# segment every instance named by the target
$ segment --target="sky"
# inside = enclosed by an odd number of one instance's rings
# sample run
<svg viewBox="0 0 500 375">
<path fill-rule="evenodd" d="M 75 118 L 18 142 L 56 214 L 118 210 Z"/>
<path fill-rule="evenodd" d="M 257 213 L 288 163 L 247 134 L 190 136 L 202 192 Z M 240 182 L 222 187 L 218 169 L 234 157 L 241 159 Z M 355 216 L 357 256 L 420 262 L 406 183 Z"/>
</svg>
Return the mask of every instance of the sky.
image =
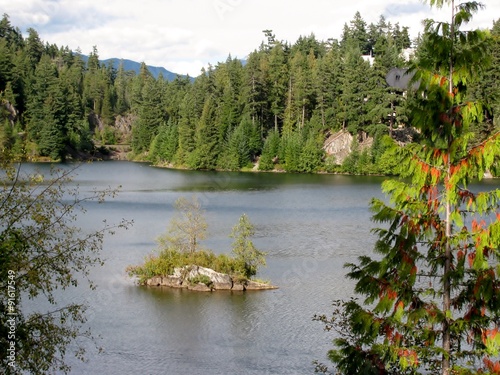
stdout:
<svg viewBox="0 0 500 375">
<path fill-rule="evenodd" d="M 429 18 L 447 22 L 448 9 L 432 9 L 420 0 L 187 0 L 0 0 L 0 13 L 9 15 L 11 24 L 20 28 L 24 36 L 29 27 L 35 29 L 43 42 L 68 47 L 73 50 L 80 49 L 83 54 L 89 54 L 96 45 L 100 59 L 122 58 L 162 67 L 179 74 L 199 75 L 202 67 L 224 61 L 229 55 L 243 59 L 266 39 L 262 30 L 272 30 L 277 39 L 293 43 L 301 36 L 315 35 L 318 40 L 340 38 L 344 24 L 350 22 L 358 10 L 367 23 L 377 23 L 382 14 L 388 22 L 409 27 L 411 38 L 415 38 L 423 29 L 422 20 Z M 491 28 L 494 21 L 500 18 L 500 0 L 481 0 L 486 7 L 476 15 L 470 27 Z"/>
</svg>

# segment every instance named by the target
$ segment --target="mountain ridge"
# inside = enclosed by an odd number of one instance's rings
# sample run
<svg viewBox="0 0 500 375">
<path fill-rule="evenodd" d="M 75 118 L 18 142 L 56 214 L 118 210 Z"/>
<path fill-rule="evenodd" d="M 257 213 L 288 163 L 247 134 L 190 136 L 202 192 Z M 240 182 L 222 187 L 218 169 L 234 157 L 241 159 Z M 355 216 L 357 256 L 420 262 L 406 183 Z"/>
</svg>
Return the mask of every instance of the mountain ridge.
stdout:
<svg viewBox="0 0 500 375">
<path fill-rule="evenodd" d="M 131 70 L 138 74 L 142 63 L 127 59 L 110 58 L 101 61 L 102 63 L 106 64 L 112 63 L 114 68 L 118 69 L 122 62 L 125 71 Z M 145 64 L 150 72 L 157 80 L 161 73 L 166 80 L 171 81 L 179 77 L 184 78 L 188 76 L 180 74 L 170 71 L 163 67 L 153 66 Z"/>
<path fill-rule="evenodd" d="M 123 62 L 123 67 L 125 71 L 133 71 L 137 74 L 139 74 L 142 63 L 128 59 L 120 58 L 110 58 L 106 59 L 100 59 L 99 62 L 107 67 L 110 63 L 117 71 L 119 67 Z M 145 64 L 147 68 L 156 80 L 161 74 L 165 80 L 169 81 L 173 81 L 178 77 L 184 78 L 189 77 L 192 79 L 194 78 L 187 75 L 180 74 L 170 71 L 163 67 L 154 66 Z M 81 55 L 86 64 L 88 60 L 88 55 Z"/>
</svg>

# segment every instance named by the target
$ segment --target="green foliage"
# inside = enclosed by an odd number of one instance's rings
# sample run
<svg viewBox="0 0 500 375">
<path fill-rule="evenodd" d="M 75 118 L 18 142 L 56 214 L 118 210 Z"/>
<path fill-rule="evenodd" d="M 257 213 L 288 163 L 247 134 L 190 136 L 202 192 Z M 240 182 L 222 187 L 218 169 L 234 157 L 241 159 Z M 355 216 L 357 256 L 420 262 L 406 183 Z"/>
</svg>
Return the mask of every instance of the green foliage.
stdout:
<svg viewBox="0 0 500 375">
<path fill-rule="evenodd" d="M 116 130 L 112 127 L 105 125 L 107 126 L 104 126 L 100 134 L 101 143 L 105 145 L 113 145 L 117 144 L 117 137 Z"/>
<path fill-rule="evenodd" d="M 158 83 L 151 77 L 147 77 L 143 83 L 141 94 L 141 104 L 138 110 L 139 116 L 133 127 L 131 144 L 134 152 L 138 154 L 147 151 L 152 141 L 156 135 L 159 127 L 165 119 L 164 112 L 162 108 L 162 102 L 161 91 Z"/>
<path fill-rule="evenodd" d="M 244 273 L 244 266 L 239 259 L 236 259 L 225 254 L 215 255 L 211 250 L 199 250 L 193 253 L 189 253 L 180 252 L 174 249 L 164 249 L 159 251 L 158 255 L 151 255 L 147 256 L 143 264 L 135 266 L 129 266 L 126 270 L 130 277 L 137 277 L 139 283 L 144 283 L 150 278 L 157 276 L 165 276 L 173 274 L 175 269 L 191 265 L 195 265 L 212 269 L 217 272 L 224 273 L 236 278 L 245 278 Z"/>
<path fill-rule="evenodd" d="M 152 76 L 145 63 L 141 64 L 139 73 L 101 64 L 96 46 L 91 50 L 86 65 L 78 53 L 43 42 L 35 30 L 29 28 L 27 39 L 11 25 L 7 15 L 2 21 L 0 41 L 0 123 L 8 119 L 12 126 L 17 123 L 21 136 L 6 144 L 9 152 L 20 151 L 17 158 L 42 156 L 51 159 L 78 157 L 94 152 L 93 135 L 99 143 L 130 143 L 132 158 L 186 168 L 238 170 L 250 168 L 257 160 L 261 170 L 281 169 L 292 172 L 310 172 L 327 170 L 361 174 L 384 173 L 390 161 L 376 138 L 374 148 L 368 152 L 355 154 L 344 168 L 324 164 L 321 150 L 325 135 L 344 129 L 355 135 L 370 131 L 372 127 L 394 128 L 414 126 L 408 115 L 408 104 L 415 96 L 403 94 L 403 89 L 387 88 L 385 77 L 391 68 L 409 66 L 401 57 L 401 49 L 411 46 L 407 27 L 389 23 L 381 16 L 378 23 L 367 24 L 358 11 L 345 26 L 341 40 L 319 41 L 314 35 L 300 36 L 294 44 L 278 40 L 271 30 L 265 30 L 266 42 L 250 54 L 244 66 L 239 59 L 229 56 L 226 60 L 206 69 L 195 79 L 180 76 L 170 82 Z M 488 69 L 474 69 L 478 78 L 474 92 L 469 91 L 467 100 L 484 100 L 485 120 L 471 128 L 479 144 L 494 131 L 500 99 L 497 84 L 500 64 L 495 63 Z M 427 34 L 416 42 L 420 64 L 429 63 L 438 55 L 445 56 L 449 45 L 446 40 L 451 27 L 432 22 L 427 25 L 429 30 L 436 27 L 444 33 Z M 497 47 L 489 55 L 482 50 L 481 31 L 457 36 L 456 61 L 462 61 L 470 54 L 482 53 L 498 61 Z M 467 13 L 480 5 L 475 4 L 457 8 L 455 29 L 468 20 Z M 373 65 L 361 58 L 361 54 L 373 54 Z"/>
<path fill-rule="evenodd" d="M 399 164 L 397 172 L 405 179 L 384 181 L 381 190 L 391 198 L 389 202 L 378 199 L 372 199 L 373 221 L 383 225 L 373 230 L 378 238 L 375 244 L 376 257 L 361 256 L 357 263 L 347 264 L 349 278 L 355 280 L 355 292 L 363 297 L 363 301 L 336 302 L 332 319 L 325 316 L 315 317 L 325 324 L 325 329 L 336 331 L 335 348 L 329 352 L 329 358 L 336 364 L 338 373 L 397 374 L 474 374 L 497 373 L 499 348 L 500 281 L 500 190 L 476 192 L 469 188 L 470 182 L 482 178 L 500 152 L 500 133 L 494 134 L 479 144 L 471 144 L 470 126 L 481 121 L 482 111 L 480 103 L 465 101 L 467 84 L 475 79 L 473 71 L 481 68 L 489 41 L 486 34 L 459 31 L 460 20 L 471 19 L 476 3 L 459 5 L 457 16 L 451 20 L 456 29 L 445 23 L 439 24 L 439 28 L 427 27 L 425 51 L 429 52 L 418 61 L 415 70 L 421 87 L 411 107 L 411 120 L 423 135 L 425 142 L 394 149 Z M 449 61 L 451 55 L 461 57 Z"/>
<path fill-rule="evenodd" d="M 302 149 L 299 162 L 299 169 L 301 172 L 312 173 L 317 171 L 323 166 L 323 162 L 324 152 L 322 148 L 322 144 L 318 142 L 314 132 L 310 132 L 310 134 L 305 143 Z"/>
<path fill-rule="evenodd" d="M 83 359 L 85 349 L 75 340 L 79 337 L 93 338 L 89 332 L 83 330 L 86 318 L 84 305 L 75 303 L 66 304 L 60 300 L 58 291 L 88 283 L 95 288 L 88 276 L 92 267 L 104 264 L 99 255 L 105 235 L 112 234 L 117 227 L 127 227 L 126 222 L 114 227 L 105 223 L 101 228 L 94 231 L 84 232 L 75 225 L 76 217 L 84 211 L 83 203 L 89 201 L 101 202 L 116 191 L 97 191 L 87 196 L 81 196 L 77 189 L 67 187 L 74 170 L 54 171 L 47 177 L 40 174 L 27 175 L 15 166 L 2 161 L 2 179 L 0 185 L 0 216 L 2 224 L 0 231 L 0 312 L 0 362 L 5 374 L 19 374 L 23 373 L 50 374 L 56 372 L 69 373 L 70 369 L 66 362 L 66 355 L 73 352 L 79 358 Z M 35 299 L 46 302 L 46 307 L 26 309 L 26 302 Z M 13 342 L 15 346 L 15 366 L 9 365 L 8 350 Z M 15 332 L 9 331 L 13 320 L 15 324 Z"/>
<path fill-rule="evenodd" d="M 302 150 L 302 139 L 301 135 L 297 132 L 293 132 L 287 136 L 282 137 L 280 145 L 282 148 L 282 152 L 279 154 L 283 155 L 282 159 L 284 163 L 286 171 L 291 172 L 297 172 L 300 170 L 300 166 Z"/>
<path fill-rule="evenodd" d="M 198 275 L 188 280 L 191 284 L 197 284 L 201 283 L 207 285 L 205 286 L 210 286 L 212 283 L 211 278 L 206 275 L 198 274 Z"/>
<path fill-rule="evenodd" d="M 278 157 L 280 146 L 280 137 L 278 131 L 271 131 L 265 141 L 261 157 L 259 161 L 259 169 L 265 171 L 274 169 L 274 160 Z"/>
<path fill-rule="evenodd" d="M 244 265 L 244 270 L 241 270 L 244 277 L 249 278 L 256 274 L 259 266 L 266 264 L 265 257 L 266 253 L 261 251 L 256 248 L 250 238 L 255 234 L 255 230 L 247 215 L 243 214 L 239 219 L 239 222 L 233 228 L 230 237 L 234 239 L 232 246 L 232 253 L 234 254 L 236 262 Z"/>
<path fill-rule="evenodd" d="M 257 153 L 260 152 L 261 146 L 260 136 L 248 118 L 244 118 L 238 126 L 230 133 L 225 150 L 226 150 L 219 162 L 221 169 L 238 170 L 250 164 Z"/>
<path fill-rule="evenodd" d="M 165 276 L 173 274 L 175 269 L 191 265 L 199 266 L 213 269 L 214 271 L 227 274 L 239 280 L 249 279 L 257 273 L 258 267 L 265 264 L 265 253 L 256 249 L 251 240 L 255 232 L 253 226 L 246 215 L 242 215 L 239 220 L 238 224 L 234 227 L 230 236 L 234 239 L 232 252 L 233 256 L 222 254 L 216 255 L 210 250 L 203 249 L 201 250 L 197 248 L 193 251 L 185 251 L 183 246 L 179 246 L 179 241 L 172 241 L 170 235 L 163 236 L 158 239 L 159 249 L 158 255 L 150 255 L 146 257 L 145 262 L 141 265 L 127 267 L 127 273 L 132 277 L 138 277 L 140 283 L 144 283 L 150 278 L 157 276 Z M 177 228 L 178 221 L 175 218 L 171 221 L 170 228 Z M 201 279 L 197 280 L 189 280 L 193 283 L 200 282 L 207 284 L 204 280 Z"/>
<path fill-rule="evenodd" d="M 150 147 L 150 152 L 149 159 L 155 163 L 173 162 L 176 153 L 178 148 L 178 128 L 177 124 L 173 124 L 169 121 L 168 125 L 164 124 L 160 127 L 157 136 L 153 140 Z"/>
<path fill-rule="evenodd" d="M 183 253 L 195 253 L 198 249 L 199 245 L 199 241 L 206 238 L 207 225 L 202 208 L 197 198 L 194 196 L 191 201 L 183 197 L 177 199 L 174 205 L 177 214 L 171 220 L 166 234 L 159 237 L 157 241 L 161 249 L 171 249 Z"/>
</svg>

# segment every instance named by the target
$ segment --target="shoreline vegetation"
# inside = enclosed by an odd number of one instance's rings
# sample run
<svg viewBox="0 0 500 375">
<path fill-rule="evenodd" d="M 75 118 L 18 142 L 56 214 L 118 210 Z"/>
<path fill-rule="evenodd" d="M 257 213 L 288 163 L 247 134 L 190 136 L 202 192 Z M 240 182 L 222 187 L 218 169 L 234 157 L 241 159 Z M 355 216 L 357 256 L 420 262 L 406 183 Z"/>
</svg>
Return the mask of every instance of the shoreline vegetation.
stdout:
<svg viewBox="0 0 500 375">
<path fill-rule="evenodd" d="M 256 233 L 254 227 L 245 213 L 240 217 L 238 222 L 232 229 L 230 236 L 233 240 L 231 254 L 222 254 L 216 255 L 212 250 L 200 248 L 200 241 L 206 238 L 207 226 L 202 208 L 196 197 L 191 200 L 182 197 L 177 199 L 174 205 L 176 213 L 170 222 L 166 233 L 157 238 L 158 248 L 158 255 L 147 255 L 143 264 L 127 267 L 126 271 L 130 277 L 136 278 L 139 285 L 154 286 L 163 286 L 200 291 L 227 290 L 237 291 L 278 289 L 268 282 L 254 279 L 259 267 L 266 264 L 265 253 L 256 248 L 250 238 Z"/>
<path fill-rule="evenodd" d="M 338 40 L 319 40 L 313 35 L 301 36 L 294 42 L 282 40 L 270 30 L 264 30 L 263 42 L 242 61 L 229 55 L 227 59 L 200 71 L 196 78 L 178 76 L 170 80 L 152 75 L 144 61 L 137 70 L 127 70 L 125 64 L 107 65 L 99 58 L 97 46 L 86 54 L 42 41 L 36 30 L 30 28 L 26 38 L 10 21 L 6 13 L 0 21 L 0 72 L 0 149 L 8 160 L 50 161 L 114 159 L 147 161 L 154 165 L 167 165 L 191 170 L 264 171 L 299 173 L 340 173 L 350 175 L 395 175 L 399 161 L 394 155 L 393 148 L 427 141 L 415 129 L 416 120 L 409 109 L 417 98 L 407 69 L 426 59 L 425 36 L 411 41 L 407 27 L 389 24 L 382 16 L 378 23 L 368 24 L 357 11 Z M 484 119 L 470 127 L 474 145 L 481 143 L 498 129 L 499 87 L 497 83 L 500 20 L 492 24 L 491 33 L 495 38 L 492 68 L 479 72 L 468 100 L 477 97 L 489 105 L 484 107 Z M 500 176 L 500 165 L 497 161 L 490 170 L 493 175 Z"/>
</svg>

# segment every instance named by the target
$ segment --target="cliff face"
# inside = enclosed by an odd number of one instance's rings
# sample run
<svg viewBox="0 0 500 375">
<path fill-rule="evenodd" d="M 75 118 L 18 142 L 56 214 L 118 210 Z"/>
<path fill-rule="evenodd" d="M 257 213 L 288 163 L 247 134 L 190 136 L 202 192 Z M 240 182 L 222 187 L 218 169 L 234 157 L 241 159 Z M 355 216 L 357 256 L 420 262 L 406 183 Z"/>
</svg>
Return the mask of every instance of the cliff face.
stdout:
<svg viewBox="0 0 500 375">
<path fill-rule="evenodd" d="M 334 156 L 336 165 L 341 165 L 345 159 L 352 151 L 352 147 L 354 138 L 347 130 L 342 130 L 329 136 L 324 143 L 323 148 L 328 156 Z M 360 150 L 371 147 L 374 139 L 366 135 L 366 133 L 360 133 L 358 136 L 358 142 Z"/>
<path fill-rule="evenodd" d="M 7 118 L 9 122 L 12 127 L 14 126 L 17 119 L 18 119 L 19 113 L 19 112 L 9 101 L 3 100 L 0 105 L 4 107 L 3 108 L 7 113 Z"/>
</svg>

